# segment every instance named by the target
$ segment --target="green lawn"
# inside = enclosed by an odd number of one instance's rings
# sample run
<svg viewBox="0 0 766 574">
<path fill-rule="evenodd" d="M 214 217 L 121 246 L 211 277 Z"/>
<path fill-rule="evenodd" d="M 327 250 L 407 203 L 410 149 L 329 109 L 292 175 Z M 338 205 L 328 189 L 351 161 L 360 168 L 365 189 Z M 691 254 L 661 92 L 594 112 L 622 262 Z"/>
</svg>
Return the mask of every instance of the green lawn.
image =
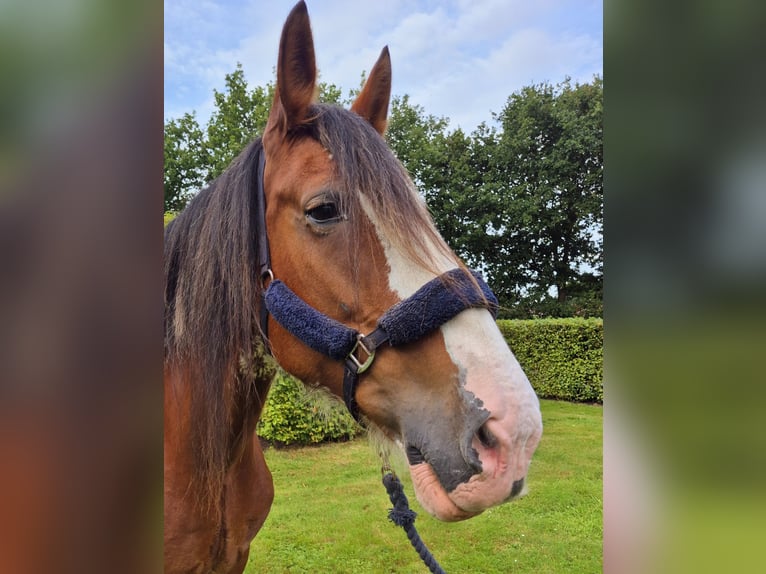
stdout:
<svg viewBox="0 0 766 574">
<path fill-rule="evenodd" d="M 408 476 L 401 476 L 413 509 L 418 512 L 417 529 L 447 573 L 596 573 L 602 571 L 602 407 L 542 400 L 544 435 L 530 468 L 528 497 L 490 510 L 468 521 L 448 524 L 433 519 L 418 505 Z M 285 450 L 267 449 L 266 460 L 273 474 L 276 494 L 269 518 L 252 544 L 247 573 L 427 573 L 402 530 L 386 520 L 390 502 L 380 481 L 379 462 L 365 438 L 348 443 Z"/>
</svg>

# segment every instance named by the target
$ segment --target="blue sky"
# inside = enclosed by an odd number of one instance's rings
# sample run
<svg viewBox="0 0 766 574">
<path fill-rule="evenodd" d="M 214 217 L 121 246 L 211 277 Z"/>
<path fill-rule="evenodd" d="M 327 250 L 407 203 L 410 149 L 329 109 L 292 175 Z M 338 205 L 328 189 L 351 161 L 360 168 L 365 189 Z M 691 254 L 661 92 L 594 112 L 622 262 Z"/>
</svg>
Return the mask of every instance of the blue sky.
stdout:
<svg viewBox="0 0 766 574">
<path fill-rule="evenodd" d="M 556 84 L 569 75 L 574 81 L 587 82 L 596 74 L 603 75 L 602 0 L 307 0 L 316 49 L 317 63 L 323 80 L 341 87 L 345 96 L 350 88 L 358 87 L 362 70 L 370 70 L 384 44 L 389 46 L 392 60 L 394 95 L 409 94 L 412 102 L 423 106 L 427 113 L 450 118 L 451 125 L 471 132 L 481 121 L 491 122 L 491 112 L 500 112 L 508 97 L 523 86 L 546 81 Z M 203 125 L 213 109 L 213 89 L 223 90 L 225 76 L 241 61 L 249 86 L 264 85 L 273 78 L 280 32 L 285 18 L 297 0 L 165 0 L 164 59 L 166 120 L 194 110 Z"/>
</svg>

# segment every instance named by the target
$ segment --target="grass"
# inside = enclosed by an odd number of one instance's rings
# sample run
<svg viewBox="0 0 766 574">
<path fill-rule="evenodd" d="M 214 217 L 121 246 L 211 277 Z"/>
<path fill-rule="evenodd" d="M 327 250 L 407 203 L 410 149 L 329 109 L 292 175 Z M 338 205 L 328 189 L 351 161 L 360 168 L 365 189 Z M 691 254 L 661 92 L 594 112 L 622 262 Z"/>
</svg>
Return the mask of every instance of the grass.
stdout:
<svg viewBox="0 0 766 574">
<path fill-rule="evenodd" d="M 400 472 L 412 508 L 418 512 L 417 529 L 444 569 L 452 573 L 594 573 L 602 571 L 602 407 L 551 401 L 542 401 L 544 435 L 528 473 L 529 495 L 516 502 L 493 508 L 468 521 L 448 524 L 433 519 L 417 504 L 409 477 Z M 265 525 L 252 544 L 246 573 L 423 573 L 428 572 L 408 543 L 405 533 L 386 519 L 390 503 L 380 481 L 379 462 L 365 438 L 348 443 L 282 450 L 268 449 L 265 456 L 273 475 L 277 495 Z"/>
</svg>

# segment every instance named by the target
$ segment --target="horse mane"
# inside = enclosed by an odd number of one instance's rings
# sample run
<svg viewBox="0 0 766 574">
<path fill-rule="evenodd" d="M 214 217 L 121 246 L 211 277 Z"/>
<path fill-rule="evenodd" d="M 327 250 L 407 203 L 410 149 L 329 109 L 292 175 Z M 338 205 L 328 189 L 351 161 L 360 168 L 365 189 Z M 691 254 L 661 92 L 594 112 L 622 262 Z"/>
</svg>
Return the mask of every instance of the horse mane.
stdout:
<svg viewBox="0 0 766 574">
<path fill-rule="evenodd" d="M 164 263 L 165 285 L 164 344 L 166 365 L 180 371 L 188 392 L 191 426 L 190 441 L 199 482 L 192 486 L 211 510 L 217 504 L 222 493 L 223 478 L 234 448 L 247 431 L 248 413 L 261 408 L 274 370 L 259 372 L 258 355 L 265 355 L 257 321 L 261 287 L 256 268 L 257 241 L 254 192 L 258 174 L 258 155 L 262 150 L 261 140 L 257 139 L 248 146 L 217 179 L 195 196 L 188 205 L 165 229 Z"/>
<path fill-rule="evenodd" d="M 214 513 L 222 495 L 225 473 L 242 439 L 252 431 L 253 414 L 259 414 L 275 370 L 272 361 L 267 361 L 258 319 L 262 290 L 256 262 L 259 236 L 255 214 L 255 194 L 259 154 L 264 151 L 260 137 L 247 146 L 226 171 L 193 198 L 188 205 L 165 229 L 164 267 L 165 279 L 165 365 L 180 372 L 179 380 L 188 387 L 189 415 L 192 422 L 189 438 L 197 478 L 189 485 L 205 507 Z M 353 220 L 362 215 L 360 192 L 369 202 L 387 239 L 416 263 L 437 273 L 436 255 L 456 259 L 436 230 L 424 202 L 419 196 L 407 172 L 375 129 L 357 114 L 334 105 L 314 104 L 310 109 L 309 120 L 289 133 L 287 138 L 314 137 L 333 157 L 341 207 Z"/>
</svg>

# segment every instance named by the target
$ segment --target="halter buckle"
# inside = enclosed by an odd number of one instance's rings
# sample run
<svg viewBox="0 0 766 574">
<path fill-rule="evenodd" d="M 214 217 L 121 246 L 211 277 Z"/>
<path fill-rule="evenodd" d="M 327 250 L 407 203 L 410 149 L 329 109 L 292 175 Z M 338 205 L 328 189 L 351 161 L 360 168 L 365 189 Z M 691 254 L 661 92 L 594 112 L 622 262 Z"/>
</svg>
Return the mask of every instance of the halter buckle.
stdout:
<svg viewBox="0 0 766 574">
<path fill-rule="evenodd" d="M 357 341 L 347 357 L 357 366 L 357 374 L 360 374 L 369 369 L 375 357 L 375 349 L 370 350 L 364 343 L 364 337 L 361 333 L 357 335 Z M 367 358 L 362 362 L 356 357 L 355 353 L 359 348 L 367 354 Z"/>
</svg>

